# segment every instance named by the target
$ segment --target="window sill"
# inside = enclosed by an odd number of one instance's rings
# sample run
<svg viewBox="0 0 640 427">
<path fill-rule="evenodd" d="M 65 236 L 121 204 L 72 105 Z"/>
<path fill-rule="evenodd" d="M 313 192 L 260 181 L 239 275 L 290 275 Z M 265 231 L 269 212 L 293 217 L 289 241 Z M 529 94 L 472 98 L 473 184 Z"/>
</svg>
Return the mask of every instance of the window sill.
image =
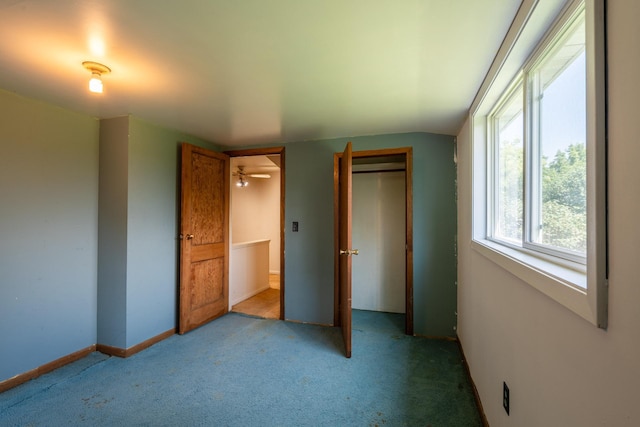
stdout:
<svg viewBox="0 0 640 427">
<path fill-rule="evenodd" d="M 573 268 L 549 261 L 532 255 L 525 250 L 510 248 L 488 240 L 472 240 L 471 246 L 474 250 L 536 289 L 590 322 L 594 323 L 595 319 L 587 298 L 587 273 L 579 270 L 585 267 L 577 265 Z"/>
</svg>

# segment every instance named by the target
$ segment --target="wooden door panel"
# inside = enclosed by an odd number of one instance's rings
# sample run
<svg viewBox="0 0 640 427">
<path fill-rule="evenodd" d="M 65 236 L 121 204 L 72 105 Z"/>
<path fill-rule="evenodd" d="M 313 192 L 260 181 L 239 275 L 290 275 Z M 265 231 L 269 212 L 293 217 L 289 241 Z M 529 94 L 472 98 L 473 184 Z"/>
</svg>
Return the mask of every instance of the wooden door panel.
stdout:
<svg viewBox="0 0 640 427">
<path fill-rule="evenodd" d="M 195 246 L 224 242 L 225 214 L 224 210 L 225 192 L 225 179 L 216 179 L 224 174 L 225 160 L 196 152 L 192 154 L 192 202 L 191 229 L 194 236 L 193 242 Z"/>
<path fill-rule="evenodd" d="M 191 249 L 191 256 L 192 262 L 202 261 L 207 259 L 218 258 L 224 257 L 225 253 L 225 248 L 224 244 L 211 244 L 207 245 L 201 245 L 197 246 L 193 245 Z"/>
<path fill-rule="evenodd" d="M 182 334 L 222 315 L 228 311 L 228 290 L 229 180 L 229 156 L 186 144 L 182 144 L 181 218 L 179 332 Z"/>
<path fill-rule="evenodd" d="M 190 301 L 192 311 L 197 310 L 215 303 L 224 297 L 223 283 L 224 267 L 222 258 L 197 262 L 193 262 L 191 276 L 192 279 Z M 207 286 L 198 286 L 198 284 L 210 284 Z"/>
<path fill-rule="evenodd" d="M 347 358 L 351 358 L 352 312 L 351 306 L 352 300 L 351 278 L 352 260 L 350 253 L 343 254 L 342 251 L 351 251 L 352 239 L 351 233 L 352 213 L 352 149 L 351 142 L 348 142 L 346 146 L 340 161 L 339 186 L 339 250 L 341 251 L 339 255 L 339 300 L 340 322 L 342 330 L 345 349 L 345 354 Z"/>
</svg>

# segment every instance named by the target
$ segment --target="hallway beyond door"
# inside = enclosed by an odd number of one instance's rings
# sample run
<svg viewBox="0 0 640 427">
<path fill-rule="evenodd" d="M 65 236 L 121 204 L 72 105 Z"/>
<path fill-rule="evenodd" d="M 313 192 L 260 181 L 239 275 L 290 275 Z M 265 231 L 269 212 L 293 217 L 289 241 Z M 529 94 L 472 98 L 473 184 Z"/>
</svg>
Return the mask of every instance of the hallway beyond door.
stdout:
<svg viewBox="0 0 640 427">
<path fill-rule="evenodd" d="M 280 274 L 269 274 L 269 282 L 270 288 L 233 306 L 231 311 L 235 312 L 264 318 L 271 319 L 279 319 L 280 313 L 280 292 L 279 288 L 280 282 Z"/>
</svg>

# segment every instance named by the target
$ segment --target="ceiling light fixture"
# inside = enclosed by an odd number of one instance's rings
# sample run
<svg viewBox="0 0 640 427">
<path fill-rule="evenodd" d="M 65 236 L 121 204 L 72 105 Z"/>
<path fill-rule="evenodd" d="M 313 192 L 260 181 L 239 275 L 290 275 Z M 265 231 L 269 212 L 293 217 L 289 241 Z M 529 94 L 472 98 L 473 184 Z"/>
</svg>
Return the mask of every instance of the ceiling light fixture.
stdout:
<svg viewBox="0 0 640 427">
<path fill-rule="evenodd" d="M 243 175 L 240 175 L 239 178 L 238 182 L 236 184 L 237 186 L 242 188 L 248 186 L 249 182 L 244 179 Z"/>
<path fill-rule="evenodd" d="M 81 64 L 92 73 L 92 76 L 89 83 L 89 91 L 96 93 L 103 93 L 103 86 L 101 78 L 101 75 L 109 73 L 111 70 L 110 68 L 102 64 L 95 62 L 90 61 L 86 61 Z"/>
</svg>

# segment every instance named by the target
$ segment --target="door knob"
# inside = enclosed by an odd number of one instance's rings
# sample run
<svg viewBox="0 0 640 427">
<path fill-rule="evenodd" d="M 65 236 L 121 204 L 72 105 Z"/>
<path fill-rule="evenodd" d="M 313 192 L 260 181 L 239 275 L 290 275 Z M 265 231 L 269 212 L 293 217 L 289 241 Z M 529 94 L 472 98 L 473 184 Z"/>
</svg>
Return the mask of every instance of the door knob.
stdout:
<svg viewBox="0 0 640 427">
<path fill-rule="evenodd" d="M 187 234 L 186 237 L 187 240 L 190 240 L 194 238 L 194 235 L 192 234 Z"/>
<path fill-rule="evenodd" d="M 346 250 L 340 250 L 340 255 L 348 255 L 346 256 L 353 255 L 357 255 L 359 254 L 359 250 L 357 249 L 350 249 Z"/>
</svg>

